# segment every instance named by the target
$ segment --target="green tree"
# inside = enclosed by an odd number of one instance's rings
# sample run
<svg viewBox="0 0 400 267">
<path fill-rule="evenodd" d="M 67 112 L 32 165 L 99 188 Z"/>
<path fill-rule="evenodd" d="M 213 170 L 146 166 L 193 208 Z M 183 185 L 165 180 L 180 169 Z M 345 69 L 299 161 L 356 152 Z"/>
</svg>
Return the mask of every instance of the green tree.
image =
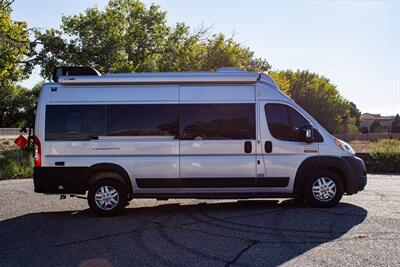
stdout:
<svg viewBox="0 0 400 267">
<path fill-rule="evenodd" d="M 352 116 L 352 107 L 356 109 L 355 105 L 353 106 L 340 95 L 335 85 L 334 85 L 325 77 L 309 71 L 298 71 L 287 70 L 285 71 L 273 71 L 269 73 L 274 79 L 280 87 L 283 92 L 285 93 L 309 113 L 329 131 L 333 133 L 355 132 L 354 124 L 356 124 L 356 116 Z"/>
<path fill-rule="evenodd" d="M 84 13 L 72 16 L 63 17 L 60 29 L 49 29 L 42 33 L 36 30 L 36 35 L 43 46 L 36 59 L 42 68 L 42 76 L 50 79 L 52 70 L 55 66 L 66 65 L 88 65 L 94 67 L 103 73 L 118 72 L 182 71 L 214 70 L 219 67 L 242 67 L 251 70 L 265 71 L 270 68 L 268 62 L 259 58 L 255 58 L 253 52 L 236 42 L 231 38 L 227 38 L 222 34 L 213 35 L 209 38 L 206 38 L 208 31 L 204 29 L 194 33 L 190 33 L 190 28 L 183 23 L 179 23 L 172 27 L 168 26 L 166 19 L 166 13 L 157 6 L 153 4 L 148 7 L 138 0 L 111 0 L 103 11 L 96 7 L 87 9 Z"/>
<path fill-rule="evenodd" d="M 259 58 L 254 58 L 254 54 L 249 48 L 245 48 L 231 38 L 227 38 L 222 34 L 218 34 L 211 37 L 206 44 L 206 49 L 202 65 L 200 69 L 205 71 L 214 70 L 220 67 L 237 67 L 244 68 L 250 71 L 265 71 L 270 69 L 271 67 L 268 62 Z"/>
<path fill-rule="evenodd" d="M 30 42 L 29 37 L 30 30 L 25 22 L 13 21 L 10 16 L 12 11 L 11 4 L 14 2 L 10 0 L 0 0 L 0 127 L 18 127 L 27 123 L 32 117 L 34 103 L 36 98 L 32 91 L 16 84 L 28 76 L 33 66 L 33 62 L 30 58 L 34 55 L 34 51 L 36 44 L 36 40 Z"/>
<path fill-rule="evenodd" d="M 24 87 L 18 85 L 12 84 L 8 84 L 0 90 L 0 127 L 20 127 L 24 126 L 28 123 L 33 119 L 33 111 L 34 107 L 37 97 L 37 91 L 30 90 Z"/>
<path fill-rule="evenodd" d="M 361 112 L 357 107 L 355 103 L 351 102 L 349 102 L 350 112 L 350 116 L 354 118 L 355 120 L 355 125 L 358 129 L 360 126 L 360 122 Z"/>
<path fill-rule="evenodd" d="M 370 132 L 373 133 L 383 133 L 385 131 L 383 127 L 380 123 L 379 120 L 375 120 L 371 125 L 370 128 Z"/>
<path fill-rule="evenodd" d="M 201 40 L 206 30 L 200 30 L 195 34 L 190 34 L 190 29 L 185 23 L 177 23 L 174 27 L 170 29 L 170 32 L 166 38 L 163 52 L 158 61 L 158 70 L 162 72 L 171 71 L 197 71 L 201 69 L 203 55 L 205 52 L 205 47 L 202 43 Z"/>
<path fill-rule="evenodd" d="M 9 83 L 18 81 L 26 77 L 27 72 L 26 65 L 21 65 L 24 61 L 31 50 L 31 44 L 29 40 L 29 31 L 25 22 L 13 21 L 11 18 L 11 11 L 12 13 L 11 5 L 13 1 L 7 0 L 0 0 L 0 87 L 9 86 Z"/>
<path fill-rule="evenodd" d="M 397 114 L 392 122 L 391 132 L 394 133 L 400 133 L 400 118 L 399 114 Z"/>
<path fill-rule="evenodd" d="M 34 118 L 34 111 L 39 94 L 44 81 L 41 81 L 35 85 L 32 89 L 28 89 L 19 85 L 11 84 L 4 86 L 0 92 L 0 127 L 24 127 L 31 123 Z"/>
</svg>

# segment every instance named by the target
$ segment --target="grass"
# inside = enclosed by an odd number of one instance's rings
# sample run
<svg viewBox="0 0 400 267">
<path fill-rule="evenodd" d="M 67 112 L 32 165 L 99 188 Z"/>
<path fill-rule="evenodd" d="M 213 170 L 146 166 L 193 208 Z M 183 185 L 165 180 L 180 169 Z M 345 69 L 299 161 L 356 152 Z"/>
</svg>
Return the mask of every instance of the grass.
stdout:
<svg viewBox="0 0 400 267">
<path fill-rule="evenodd" d="M 12 179 L 21 178 L 28 178 L 32 177 L 33 173 L 34 160 L 32 154 L 32 148 L 25 148 L 24 150 L 20 150 L 13 142 L 13 140 L 7 139 L 2 139 L 0 142 L 0 180 Z"/>
<path fill-rule="evenodd" d="M 28 178 L 32 177 L 33 173 L 34 160 L 32 154 L 32 148 L 21 150 L 17 149 L 2 151 L 0 154 L 0 180 L 12 179 L 21 178 Z"/>
</svg>

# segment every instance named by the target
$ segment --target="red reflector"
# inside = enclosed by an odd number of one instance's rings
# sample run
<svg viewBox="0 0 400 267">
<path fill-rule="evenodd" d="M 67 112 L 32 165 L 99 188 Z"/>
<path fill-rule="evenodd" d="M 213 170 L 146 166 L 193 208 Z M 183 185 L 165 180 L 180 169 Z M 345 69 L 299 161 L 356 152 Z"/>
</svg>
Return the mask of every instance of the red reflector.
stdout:
<svg viewBox="0 0 400 267">
<path fill-rule="evenodd" d="M 15 144 L 21 149 L 23 149 L 28 143 L 27 137 L 26 139 L 23 135 L 19 135 L 14 141 Z"/>
</svg>

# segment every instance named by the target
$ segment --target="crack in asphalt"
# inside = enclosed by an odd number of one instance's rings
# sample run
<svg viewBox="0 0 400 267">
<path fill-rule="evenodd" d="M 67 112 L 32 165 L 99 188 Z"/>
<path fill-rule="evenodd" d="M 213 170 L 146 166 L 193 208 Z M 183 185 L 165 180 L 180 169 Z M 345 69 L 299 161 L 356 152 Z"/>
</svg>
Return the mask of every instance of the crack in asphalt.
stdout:
<svg viewBox="0 0 400 267">
<path fill-rule="evenodd" d="M 239 252 L 231 261 L 227 262 L 226 261 L 225 267 L 231 266 L 231 265 L 235 264 L 240 257 L 246 252 L 249 250 L 255 245 L 259 243 L 259 241 L 252 241 L 252 242 L 240 251 Z"/>
<path fill-rule="evenodd" d="M 79 240 L 74 241 L 70 242 L 62 243 L 54 245 L 53 247 L 60 247 L 74 245 L 92 241 L 95 241 L 103 239 L 115 237 L 119 236 L 133 233 L 137 233 L 150 230 L 156 229 L 160 227 L 164 227 L 165 226 L 161 226 L 157 227 L 151 227 L 143 229 L 139 229 L 121 232 L 105 235 L 98 236 L 90 238 Z"/>
</svg>

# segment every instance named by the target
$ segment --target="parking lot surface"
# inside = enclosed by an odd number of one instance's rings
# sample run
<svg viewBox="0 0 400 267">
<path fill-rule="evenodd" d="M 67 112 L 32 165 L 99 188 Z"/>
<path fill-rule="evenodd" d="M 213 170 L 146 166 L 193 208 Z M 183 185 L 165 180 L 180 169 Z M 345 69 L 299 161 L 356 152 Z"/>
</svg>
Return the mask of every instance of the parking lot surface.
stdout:
<svg viewBox="0 0 400 267">
<path fill-rule="evenodd" d="M 286 200 L 185 200 L 158 201 L 154 200 L 133 200 L 122 216 L 107 218 L 95 217 L 88 209 L 86 201 L 74 198 L 59 200 L 58 196 L 51 196 L 33 193 L 32 179 L 0 181 L 0 266 L 166 266 L 273 266 L 277 265 L 294 266 L 400 266 L 400 176 L 380 175 L 369 175 L 367 189 L 353 196 L 345 196 L 337 207 L 328 209 L 312 209 L 298 201 Z"/>
</svg>

